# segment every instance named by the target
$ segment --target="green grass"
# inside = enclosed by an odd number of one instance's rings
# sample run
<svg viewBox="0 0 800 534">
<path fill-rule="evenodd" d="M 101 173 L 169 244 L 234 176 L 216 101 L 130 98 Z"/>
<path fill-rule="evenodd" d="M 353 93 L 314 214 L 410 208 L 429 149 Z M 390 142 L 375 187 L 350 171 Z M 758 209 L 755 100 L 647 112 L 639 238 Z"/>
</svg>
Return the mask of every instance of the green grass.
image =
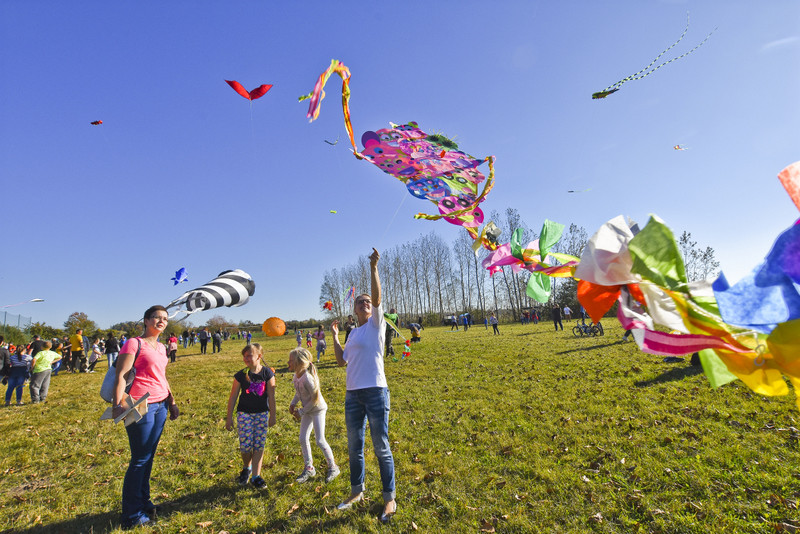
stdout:
<svg viewBox="0 0 800 534">
<path fill-rule="evenodd" d="M 377 463 L 367 441 L 367 502 L 344 514 L 334 508 L 350 492 L 344 419 L 345 369 L 336 367 L 330 353 L 319 369 L 329 407 L 326 436 L 344 473 L 327 487 L 319 476 L 303 486 L 293 483 L 303 464 L 297 439 L 298 427 L 286 411 L 294 390 L 285 362 L 295 337 L 266 340 L 265 361 L 277 371 L 278 424 L 269 433 L 263 474 L 269 487 L 264 491 L 238 487 L 233 479 L 241 469 L 236 434 L 224 430 L 224 416 L 233 373 L 243 367 L 239 354 L 244 342 L 226 341 L 223 354 L 199 356 L 197 347 L 179 351 L 178 363 L 168 366 L 168 375 L 183 413 L 179 420 L 167 423 L 154 466 L 152 485 L 153 499 L 165 508 L 153 532 L 411 532 L 417 528 L 421 532 L 652 532 L 679 533 L 792 531 L 800 522 L 797 504 L 800 493 L 799 415 L 793 397 L 764 398 L 736 382 L 713 392 L 703 374 L 687 364 L 664 364 L 659 357 L 640 353 L 633 342 L 619 343 L 622 331 L 608 319 L 604 338 L 574 338 L 568 330 L 556 333 L 551 325 L 501 325 L 501 337 L 479 325 L 465 333 L 428 327 L 408 360 L 385 362 L 393 406 L 389 433 L 395 457 L 399 511 L 392 524 L 384 527 L 376 519 L 382 507 Z M 0 408 L 0 527 L 9 532 L 102 532 L 119 530 L 120 493 L 129 454 L 124 428 L 98 419 L 106 406 L 97 393 L 106 367 L 101 363 L 96 374 L 54 376 L 47 404 Z M 323 462 L 321 452 L 311 441 L 317 467 Z"/>
</svg>

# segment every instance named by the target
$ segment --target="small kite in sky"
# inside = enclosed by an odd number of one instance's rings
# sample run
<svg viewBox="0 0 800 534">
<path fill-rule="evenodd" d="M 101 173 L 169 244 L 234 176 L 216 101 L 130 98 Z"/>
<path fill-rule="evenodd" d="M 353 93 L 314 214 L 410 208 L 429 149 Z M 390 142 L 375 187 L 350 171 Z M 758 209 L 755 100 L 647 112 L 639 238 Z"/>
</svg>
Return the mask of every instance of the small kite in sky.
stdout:
<svg viewBox="0 0 800 534">
<path fill-rule="evenodd" d="M 571 193 L 579 193 L 591 191 L 591 188 L 587 188 L 589 189 L 579 190 L 569 190 L 566 192 Z"/>
<path fill-rule="evenodd" d="M 94 125 L 102 125 L 103 123 L 103 121 L 101 120 L 95 120 L 97 121 L 93 121 L 89 124 Z"/>
<path fill-rule="evenodd" d="M 239 82 L 235 81 L 225 80 L 239 95 L 249 100 L 255 100 L 265 95 L 274 85 L 268 84 L 261 85 L 258 87 L 248 92 Z"/>
<path fill-rule="evenodd" d="M 180 283 L 189 281 L 188 280 L 186 269 L 182 267 L 177 272 L 176 270 L 175 276 L 171 279 L 174 283 L 174 285 L 178 285 Z"/>
<path fill-rule="evenodd" d="M 332 146 L 334 146 L 339 142 L 339 138 L 338 135 L 336 140 L 332 142 L 327 140 L 324 140 L 324 142 Z"/>
<path fill-rule="evenodd" d="M 330 311 L 332 310 L 333 304 L 331 300 L 327 301 L 323 304 L 323 309 Z"/>
<path fill-rule="evenodd" d="M 602 90 L 592 94 L 592 99 L 602 99 L 619 90 L 623 84 L 629 81 L 637 80 L 645 77 L 662 67 L 670 63 L 687 56 L 696 50 L 701 46 L 709 39 L 713 32 L 709 33 L 703 41 L 692 49 L 685 53 L 660 64 L 654 67 L 653 66 L 663 55 L 677 45 L 681 41 L 688 31 L 689 25 L 689 15 L 687 12 L 687 25 L 684 31 L 678 40 L 659 54 L 651 63 L 641 70 L 631 75 L 624 78 Z"/>
<path fill-rule="evenodd" d="M 331 215 L 332 214 L 336 214 L 338 213 L 337 210 L 330 210 Z"/>
<path fill-rule="evenodd" d="M 686 146 L 678 144 L 673 147 L 674 150 L 680 151 L 684 151 L 688 149 Z"/>
</svg>

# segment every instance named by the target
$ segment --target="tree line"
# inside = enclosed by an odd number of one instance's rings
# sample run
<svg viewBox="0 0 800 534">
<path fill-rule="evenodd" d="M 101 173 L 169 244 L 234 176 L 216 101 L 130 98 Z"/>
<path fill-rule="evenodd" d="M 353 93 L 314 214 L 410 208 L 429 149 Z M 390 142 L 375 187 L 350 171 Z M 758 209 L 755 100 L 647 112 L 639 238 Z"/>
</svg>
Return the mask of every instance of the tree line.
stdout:
<svg viewBox="0 0 800 534">
<path fill-rule="evenodd" d="M 481 247 L 476 255 L 472 248 L 473 240 L 463 231 L 450 245 L 433 231 L 410 241 L 381 252 L 381 260 L 378 264 L 383 293 L 384 311 L 396 308 L 404 322 L 413 322 L 422 316 L 424 324 L 442 324 L 448 316 L 469 313 L 480 323 L 493 311 L 504 320 L 519 321 L 524 311 L 535 308 L 542 310 L 555 304 L 562 308 L 566 305 L 576 311 L 580 308 L 576 292 L 577 282 L 571 278 L 553 278 L 550 300 L 547 304 L 538 303 L 525 293 L 530 273 L 525 270 L 515 271 L 510 267 L 504 267 L 491 277 L 481 263 L 490 253 Z M 354 263 L 324 271 L 319 294 L 319 305 L 331 300 L 332 309 L 326 312 L 328 320 L 352 315 L 353 299 L 348 297 L 349 288 L 354 287 L 356 295 L 369 291 L 369 259 L 363 254 Z M 700 248 L 685 230 L 678 241 L 690 281 L 715 276 L 719 266 L 712 247 Z M 521 242 L 526 244 L 538 238 L 538 234 L 527 225 L 516 209 L 508 208 L 502 213 L 493 211 L 489 217 L 502 231 L 500 242 L 507 242 L 514 229 L 522 229 Z M 580 257 L 589 238 L 585 228 L 569 223 L 553 251 Z"/>
</svg>

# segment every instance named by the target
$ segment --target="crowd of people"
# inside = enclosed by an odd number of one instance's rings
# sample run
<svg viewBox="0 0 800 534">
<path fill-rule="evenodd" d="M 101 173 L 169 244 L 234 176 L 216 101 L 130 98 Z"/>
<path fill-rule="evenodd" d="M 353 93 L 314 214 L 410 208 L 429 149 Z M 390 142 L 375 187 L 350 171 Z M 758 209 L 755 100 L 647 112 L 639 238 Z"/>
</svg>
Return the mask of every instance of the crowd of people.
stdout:
<svg viewBox="0 0 800 534">
<path fill-rule="evenodd" d="M 12 397 L 16 398 L 16 405 L 23 405 L 22 397 L 25 384 L 29 385 L 31 403 L 46 402 L 51 378 L 62 371 L 70 373 L 93 373 L 97 363 L 105 356 L 109 366 L 113 365 L 119 352 L 119 348 L 126 340 L 125 336 L 119 341 L 112 332 L 105 340 L 99 337 L 88 338 L 80 328 L 71 336 L 49 340 L 44 340 L 35 334 L 30 343 L 15 345 L 6 342 L 3 336 L 0 336 L 0 373 L 3 385 L 7 385 L 5 400 L 6 407 L 11 404 Z"/>
</svg>

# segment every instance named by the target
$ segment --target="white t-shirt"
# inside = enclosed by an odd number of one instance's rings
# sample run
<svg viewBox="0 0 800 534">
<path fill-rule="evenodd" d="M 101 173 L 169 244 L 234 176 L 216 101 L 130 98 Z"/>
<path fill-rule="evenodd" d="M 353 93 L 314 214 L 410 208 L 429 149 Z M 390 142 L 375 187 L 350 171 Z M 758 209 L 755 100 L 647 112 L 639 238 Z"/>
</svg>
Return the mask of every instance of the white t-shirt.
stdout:
<svg viewBox="0 0 800 534">
<path fill-rule="evenodd" d="M 355 328 L 350 333 L 344 349 L 343 358 L 347 363 L 346 376 L 346 390 L 354 390 L 375 387 L 388 387 L 384 372 L 384 360 L 383 356 L 386 324 L 381 306 L 373 307 L 371 317 L 365 324 Z"/>
</svg>

